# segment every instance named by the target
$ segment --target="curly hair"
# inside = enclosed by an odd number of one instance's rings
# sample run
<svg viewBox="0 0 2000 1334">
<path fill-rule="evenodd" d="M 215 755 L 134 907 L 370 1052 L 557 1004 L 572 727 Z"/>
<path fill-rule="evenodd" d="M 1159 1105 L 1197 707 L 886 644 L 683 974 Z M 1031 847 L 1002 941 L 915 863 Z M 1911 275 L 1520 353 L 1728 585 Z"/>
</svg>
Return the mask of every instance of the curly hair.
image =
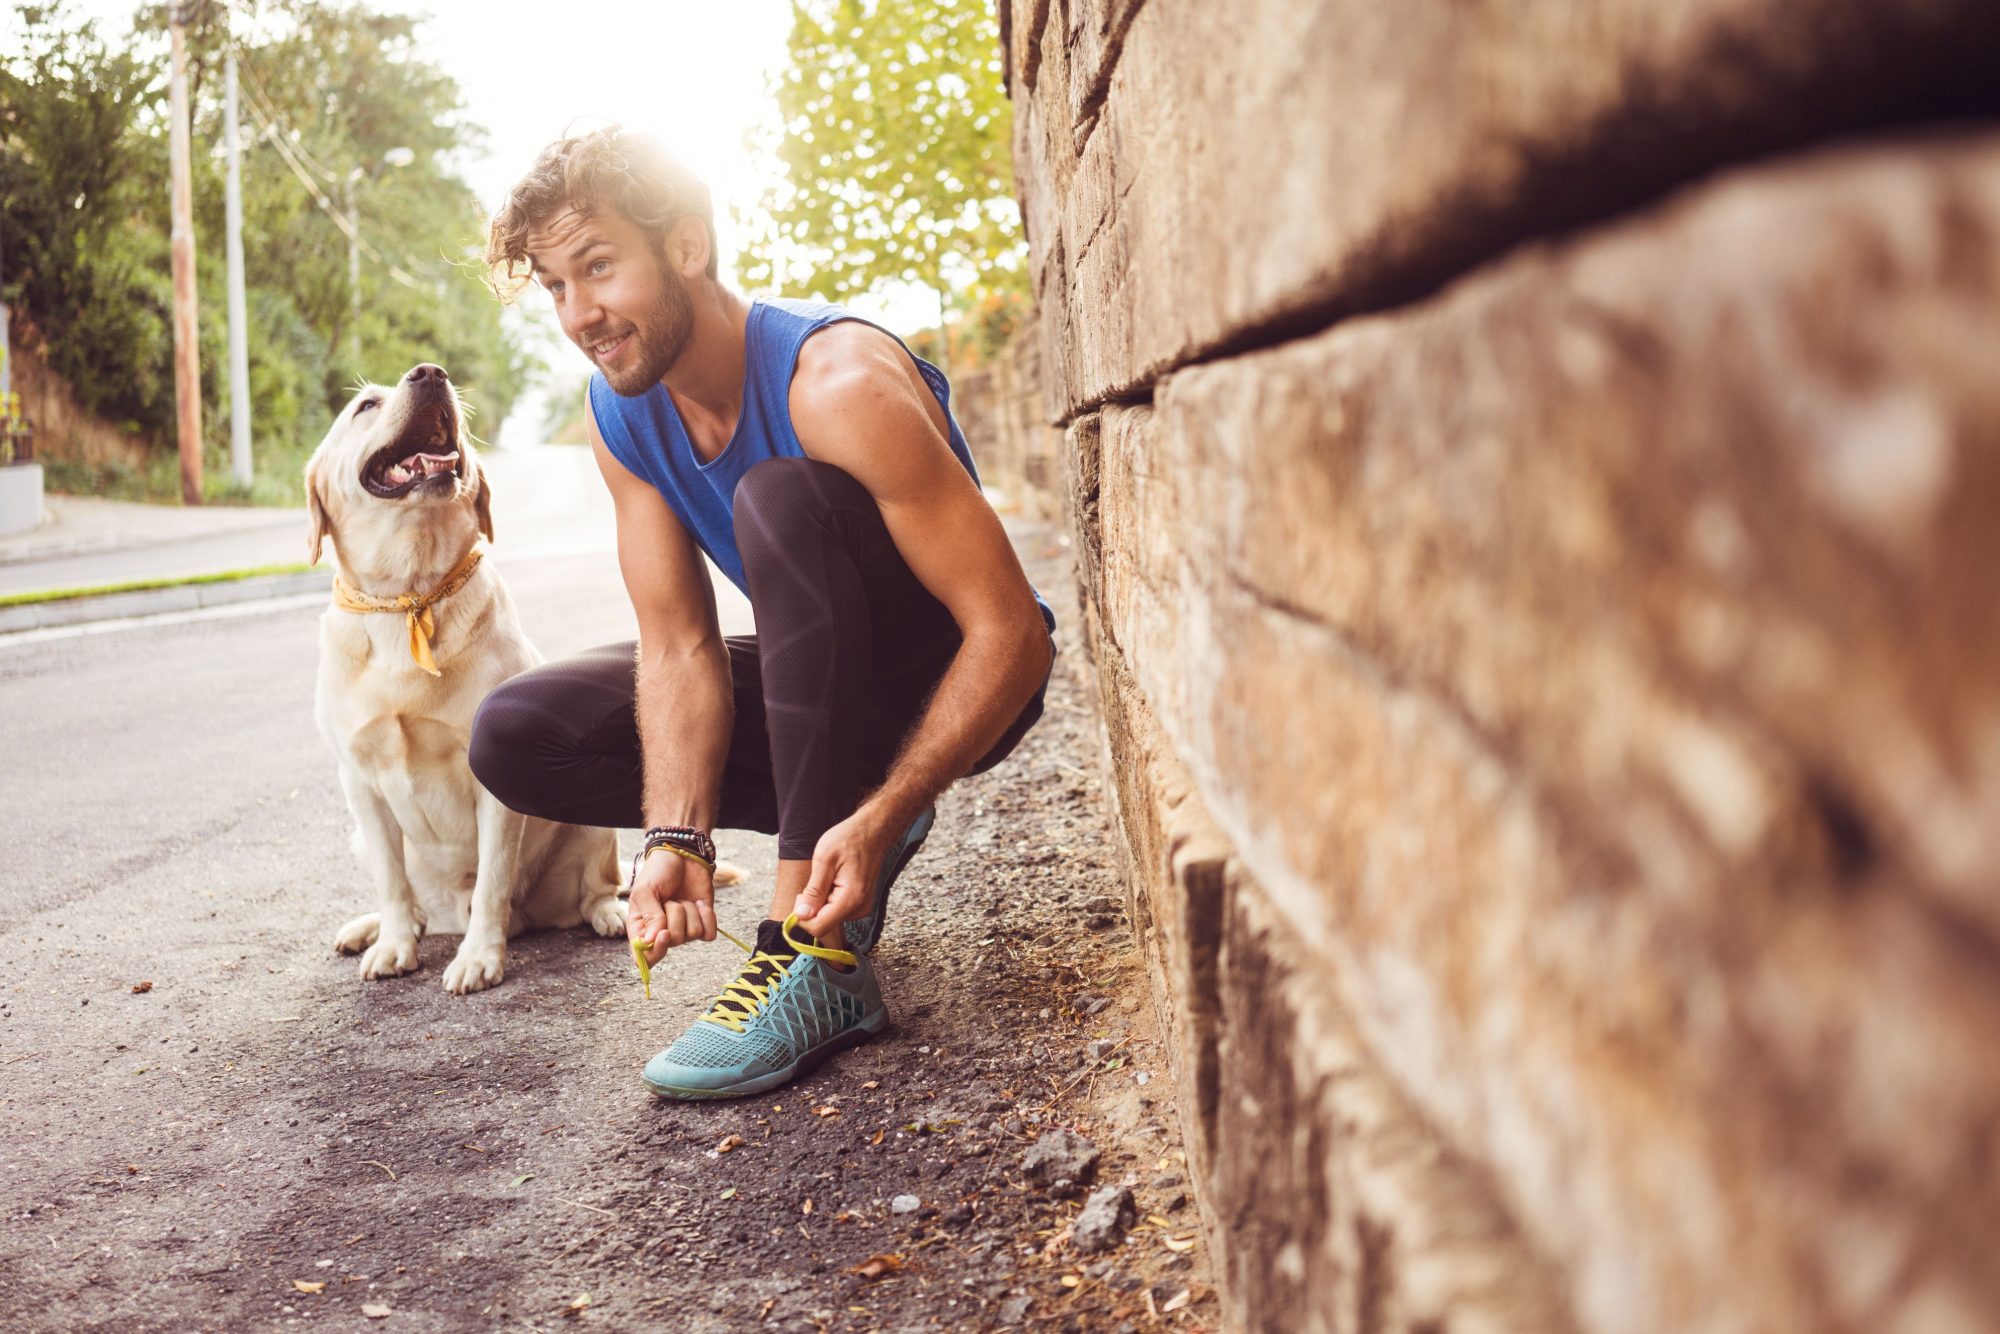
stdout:
<svg viewBox="0 0 2000 1334">
<path fill-rule="evenodd" d="M 526 266 L 530 233 L 568 210 L 588 216 L 607 205 L 663 242 L 668 229 L 687 216 L 701 217 L 711 242 L 706 274 L 713 280 L 718 274 L 712 201 L 707 185 L 653 141 L 614 124 L 585 133 L 568 135 L 545 148 L 527 174 L 517 182 L 490 223 L 485 254 L 489 284 L 501 301 L 508 301 L 532 280 Z"/>
</svg>

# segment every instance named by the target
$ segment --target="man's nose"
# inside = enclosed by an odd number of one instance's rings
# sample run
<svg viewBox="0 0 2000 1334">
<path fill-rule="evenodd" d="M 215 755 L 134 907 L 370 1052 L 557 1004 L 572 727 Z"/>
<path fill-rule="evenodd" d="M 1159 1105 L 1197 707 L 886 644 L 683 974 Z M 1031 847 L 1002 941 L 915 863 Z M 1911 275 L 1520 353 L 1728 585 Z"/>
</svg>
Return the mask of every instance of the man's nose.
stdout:
<svg viewBox="0 0 2000 1334">
<path fill-rule="evenodd" d="M 411 385 L 419 385 L 428 382 L 444 383 L 450 379 L 447 373 L 441 366 L 429 363 L 422 363 L 414 367 L 405 375 L 404 380 Z"/>
</svg>

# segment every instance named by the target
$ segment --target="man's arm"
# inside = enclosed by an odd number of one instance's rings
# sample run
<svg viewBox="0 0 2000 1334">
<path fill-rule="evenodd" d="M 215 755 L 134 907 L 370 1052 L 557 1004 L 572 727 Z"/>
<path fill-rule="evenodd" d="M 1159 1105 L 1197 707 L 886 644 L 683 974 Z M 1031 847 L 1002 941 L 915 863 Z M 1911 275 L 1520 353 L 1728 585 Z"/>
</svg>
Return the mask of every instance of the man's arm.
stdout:
<svg viewBox="0 0 2000 1334">
<path fill-rule="evenodd" d="M 619 564 L 640 629 L 636 664 L 636 709 L 643 764 L 642 809 L 648 825 L 685 825 L 711 831 L 715 824 L 721 779 L 733 723 L 733 701 L 729 662 L 719 629 L 713 593 L 699 550 L 671 508 L 652 486 L 631 473 L 609 453 L 587 399 L 585 417 L 592 450 L 615 504 Z M 646 942 L 654 962 L 669 946 L 715 937 L 711 875 L 682 857 L 662 853 L 646 859 L 632 888 L 628 936 Z"/>
<path fill-rule="evenodd" d="M 883 784 L 822 845 L 851 835 L 860 856 L 847 877 L 815 858 L 813 878 L 801 900 L 801 919 L 817 934 L 863 910 L 883 845 L 993 746 L 1046 678 L 1053 649 L 1030 586 L 997 515 L 950 448 L 945 415 L 907 353 L 889 335 L 849 321 L 816 333 L 802 348 L 789 396 L 793 422 L 808 456 L 844 469 L 871 493 L 900 554 L 921 583 L 950 611 L 962 635 L 961 645 Z M 849 882 L 862 880 L 861 897 L 844 903 Z M 831 898 L 830 911 L 806 913 Z"/>
</svg>

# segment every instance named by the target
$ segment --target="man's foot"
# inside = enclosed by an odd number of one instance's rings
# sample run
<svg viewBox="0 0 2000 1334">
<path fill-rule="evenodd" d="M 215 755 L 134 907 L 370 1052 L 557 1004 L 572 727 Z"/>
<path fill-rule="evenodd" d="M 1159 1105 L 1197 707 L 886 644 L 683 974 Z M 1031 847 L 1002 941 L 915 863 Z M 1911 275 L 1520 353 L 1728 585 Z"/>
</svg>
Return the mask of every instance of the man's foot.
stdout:
<svg viewBox="0 0 2000 1334">
<path fill-rule="evenodd" d="M 839 1051 L 858 1044 L 886 1028 L 887 1016 L 870 962 L 846 951 L 824 949 L 796 930 L 796 917 L 783 923 L 767 920 L 760 925 L 755 948 L 743 972 L 671 1047 L 655 1056 L 644 1069 L 644 1082 L 657 1096 L 682 1099 L 708 1099 L 746 1096 L 785 1084 Z"/>
<path fill-rule="evenodd" d="M 879 940 L 886 921 L 886 911 L 890 888 L 897 876 L 922 846 L 933 826 L 936 812 L 934 805 L 921 812 L 905 832 L 900 841 L 889 849 L 875 883 L 872 905 L 868 913 L 846 925 L 846 938 L 856 954 L 869 954 Z"/>
</svg>

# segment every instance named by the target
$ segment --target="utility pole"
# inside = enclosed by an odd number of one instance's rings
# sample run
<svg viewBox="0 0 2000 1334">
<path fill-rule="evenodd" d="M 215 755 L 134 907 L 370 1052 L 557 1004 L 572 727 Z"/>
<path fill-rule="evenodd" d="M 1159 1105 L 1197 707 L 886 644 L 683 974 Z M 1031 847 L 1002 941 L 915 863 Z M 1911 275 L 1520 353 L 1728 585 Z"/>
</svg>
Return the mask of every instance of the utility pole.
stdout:
<svg viewBox="0 0 2000 1334">
<path fill-rule="evenodd" d="M 247 361 L 247 326 L 242 229 L 237 67 L 233 39 L 225 55 L 226 172 L 226 233 L 231 421 L 231 460 L 233 481 L 244 489 L 252 484 L 251 415 Z"/>
<path fill-rule="evenodd" d="M 171 62 L 170 96 L 171 232 L 171 263 L 178 433 L 183 503 L 192 506 L 202 503 L 201 415 L 195 261 L 191 192 L 191 137 L 183 9 L 178 4 L 170 8 Z"/>
<path fill-rule="evenodd" d="M 345 206 L 349 223 L 348 238 L 348 255 L 350 310 L 348 325 L 349 359 L 353 374 L 362 375 L 360 344 L 361 299 L 360 292 L 360 250 L 358 216 L 355 204 L 355 182 L 361 177 L 362 169 L 356 166 L 349 174 L 345 183 Z"/>
</svg>

